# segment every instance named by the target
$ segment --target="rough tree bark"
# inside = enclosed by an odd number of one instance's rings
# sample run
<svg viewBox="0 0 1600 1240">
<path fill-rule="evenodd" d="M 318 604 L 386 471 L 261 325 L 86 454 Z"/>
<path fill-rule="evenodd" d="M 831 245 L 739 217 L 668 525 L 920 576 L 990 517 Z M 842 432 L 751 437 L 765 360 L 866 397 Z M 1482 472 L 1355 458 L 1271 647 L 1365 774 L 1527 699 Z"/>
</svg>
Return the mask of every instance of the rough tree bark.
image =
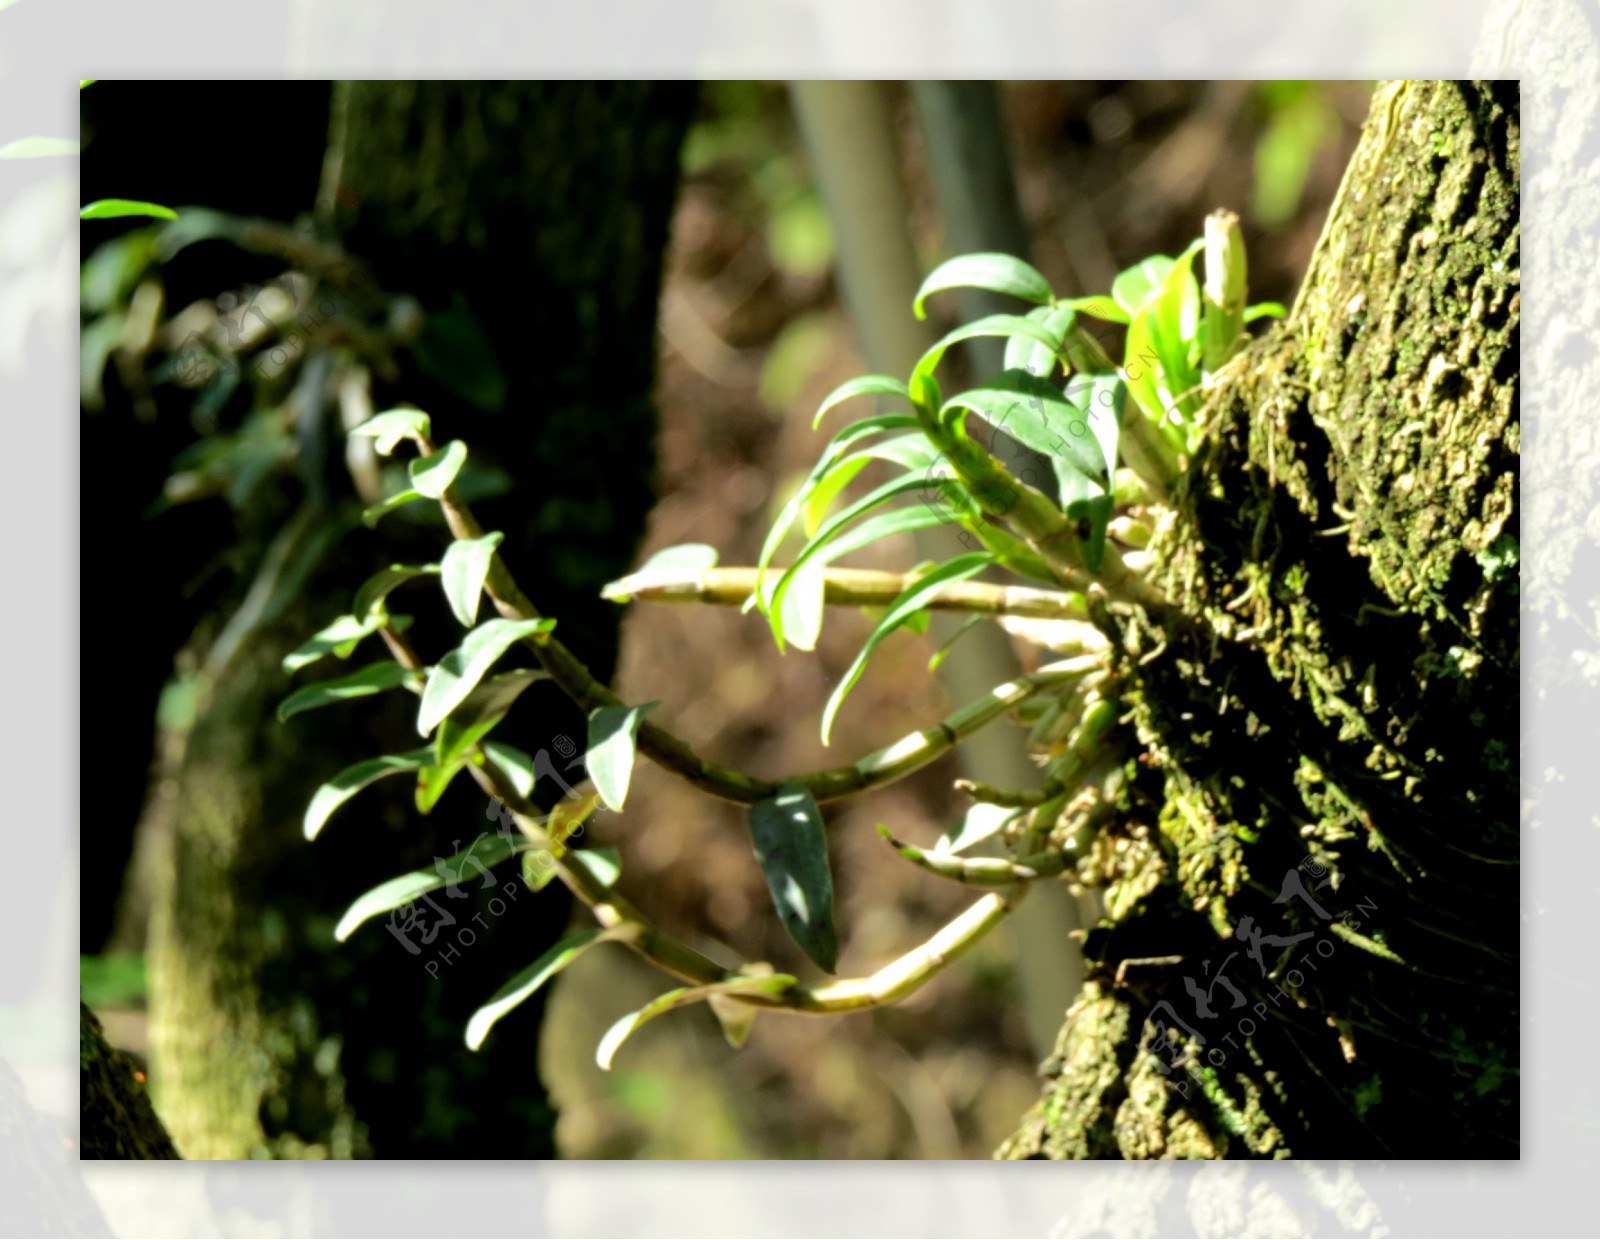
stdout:
<svg viewBox="0 0 1600 1240">
<path fill-rule="evenodd" d="M 214 668 L 206 660 L 227 612 L 206 621 L 191 644 L 190 662 L 204 669 L 193 726 L 169 739 L 168 775 L 150 826 L 164 842 L 150 941 L 152 1081 L 158 1105 L 186 1157 L 539 1157 L 551 1154 L 552 1117 L 534 1068 L 540 1004 L 514 1014 L 479 1055 L 462 1045 L 469 1012 L 560 933 L 568 910 L 555 890 L 529 895 L 498 916 L 480 885 L 454 915 L 473 932 L 435 978 L 374 922 L 341 946 L 332 941 L 333 922 L 354 896 L 387 878 L 450 854 L 486 829 L 483 801 L 460 779 L 422 824 L 405 789 L 374 787 L 312 846 L 301 837 L 300 818 L 314 788 L 350 762 L 418 744 L 405 703 L 277 723 L 272 709 L 288 690 L 282 655 L 350 605 L 350 593 L 368 573 L 391 562 L 437 560 L 442 536 L 388 522 L 376 535 L 356 531 L 326 556 L 295 602 Z M 413 369 L 374 394 L 379 408 L 406 399 L 430 410 L 440 437 L 466 440 L 475 464 L 501 467 L 514 481 L 509 493 L 480 507 L 518 573 L 563 620 L 562 637 L 606 677 L 615 655 L 616 617 L 602 610 L 597 587 L 627 567 L 651 499 L 656 297 L 692 88 L 673 84 L 375 83 L 338 84 L 321 212 L 385 289 L 413 294 L 427 312 L 469 313 L 486 335 L 506 380 L 499 412 L 461 397 Z M 535 688 L 504 727 L 505 738 L 532 752 L 583 726 Z M 393 604 L 418 615 L 413 637 L 433 654 L 460 640 L 437 596 L 415 602 Z M 343 452 L 331 437 L 324 454 L 337 463 Z"/>
<path fill-rule="evenodd" d="M 1116 623 L 1127 701 L 1146 754 L 1130 766 L 1123 812 L 1080 866 L 1079 877 L 1104 887 L 1109 916 L 1087 939 L 1094 970 L 1062 1028 L 1041 1099 L 1001 1155 L 1067 1158 L 1515 1157 L 1518 1147 L 1518 566 L 1519 88 L 1515 82 L 1413 82 L 1382 85 L 1290 319 L 1231 366 L 1207 404 L 1208 430 L 1155 547 L 1158 578 L 1181 614 L 1161 631 L 1145 622 Z"/>
</svg>

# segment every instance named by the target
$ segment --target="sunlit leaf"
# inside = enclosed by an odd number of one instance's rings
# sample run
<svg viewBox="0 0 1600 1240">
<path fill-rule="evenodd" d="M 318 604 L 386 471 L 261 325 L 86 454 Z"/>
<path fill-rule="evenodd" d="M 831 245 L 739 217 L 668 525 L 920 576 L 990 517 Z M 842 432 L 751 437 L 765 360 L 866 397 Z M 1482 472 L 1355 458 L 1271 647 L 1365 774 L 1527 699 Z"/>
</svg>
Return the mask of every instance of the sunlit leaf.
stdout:
<svg viewBox="0 0 1600 1240">
<path fill-rule="evenodd" d="M 883 460 L 909 471 L 926 471 L 938 458 L 938 452 L 919 430 L 864 446 L 832 465 L 806 496 L 803 505 L 803 527 L 807 536 L 812 536 L 825 518 L 828 508 L 847 485 L 873 460 Z"/>
<path fill-rule="evenodd" d="M 433 866 L 391 879 L 358 897 L 340 919 L 334 932 L 337 941 L 344 943 L 359 926 L 373 917 L 404 907 L 426 894 L 454 885 L 458 887 L 484 879 L 489 869 L 529 845 L 526 841 L 511 834 L 483 834 L 466 848 L 446 859 L 435 858 Z"/>
<path fill-rule="evenodd" d="M 369 528 L 375 527 L 378 521 L 384 516 L 402 506 L 425 498 L 419 490 L 409 488 L 400 491 L 377 504 L 365 509 L 362 515 L 363 523 Z"/>
<path fill-rule="evenodd" d="M 396 408 L 376 415 L 351 430 L 349 434 L 356 436 L 369 436 L 376 439 L 375 449 L 379 455 L 389 456 L 402 439 L 410 438 L 420 446 L 431 436 L 431 420 L 427 414 L 415 408 Z"/>
<path fill-rule="evenodd" d="M 994 836 L 1021 813 L 1021 809 L 978 802 L 970 807 L 960 822 L 954 825 L 940 838 L 934 849 L 936 853 L 952 855 L 958 854 Z"/>
<path fill-rule="evenodd" d="M 1083 314 L 1106 321 L 1124 324 L 1131 322 L 1130 313 L 1113 298 L 1102 295 L 1093 295 L 1066 301 L 1061 304 Z"/>
<path fill-rule="evenodd" d="M 155 203 L 124 199 L 103 199 L 81 206 L 79 214 L 81 219 L 90 220 L 135 217 L 142 217 L 175 220 L 179 217 L 172 209 Z"/>
<path fill-rule="evenodd" d="M 285 673 L 291 673 L 331 653 L 346 659 L 362 640 L 384 626 L 386 616 L 368 614 L 363 616 L 349 615 L 341 616 L 289 654 L 283 659 L 282 666 Z"/>
<path fill-rule="evenodd" d="M 774 796 L 755 804 L 748 813 L 754 849 L 775 906 L 789 934 L 818 966 L 831 973 L 837 963 L 838 941 L 833 919 L 833 885 L 823 822 L 814 798 L 804 785 L 793 782 L 782 785 Z"/>
<path fill-rule="evenodd" d="M 977 413 L 996 430 L 1049 458 L 1064 457 L 1090 477 L 1106 479 L 1105 458 L 1087 420 L 1052 383 L 1025 371 L 1011 370 L 948 399 L 944 409 L 965 408 Z"/>
<path fill-rule="evenodd" d="M 821 733 L 824 745 L 829 744 L 832 724 L 845 698 L 860 678 L 872 653 L 883 640 L 917 614 L 948 585 L 972 577 L 995 563 L 995 557 L 987 552 L 977 552 L 956 557 L 929 572 L 900 594 L 890 606 L 829 698 L 824 710 Z"/>
<path fill-rule="evenodd" d="M 556 943 L 531 965 L 509 981 L 483 1006 L 478 1009 L 470 1019 L 466 1031 L 466 1045 L 473 1050 L 479 1050 L 493 1025 L 514 1008 L 532 996 L 549 980 L 589 948 L 609 937 L 616 937 L 615 932 L 587 929 L 567 936 Z"/>
<path fill-rule="evenodd" d="M 588 720 L 588 746 L 584 762 L 587 771 L 606 806 L 615 812 L 623 809 L 634 763 L 637 731 L 645 715 L 660 703 L 650 702 L 634 706 L 601 707 L 590 713 Z"/>
<path fill-rule="evenodd" d="M 796 984 L 797 979 L 789 975 L 772 974 L 758 977 L 742 977 L 702 986 L 682 988 L 667 992 L 643 1008 L 620 1019 L 610 1027 L 597 1046 L 596 1061 L 603 1070 L 609 1070 L 616 1052 L 627 1038 L 652 1019 L 674 1009 L 717 996 L 760 993 L 779 994 Z"/>
<path fill-rule="evenodd" d="M 950 347 L 965 340 L 983 337 L 1021 338 L 1030 341 L 1041 348 L 1053 351 L 1059 350 L 1059 339 L 1043 324 L 1028 317 L 1005 315 L 992 315 L 967 324 L 948 333 L 921 356 L 912 373 L 910 388 L 914 393 L 922 388 L 927 378 L 932 375 Z"/>
<path fill-rule="evenodd" d="M 918 320 L 926 317 L 924 303 L 927 297 L 936 292 L 965 287 L 973 287 L 1010 295 L 1039 304 L 1049 304 L 1053 299 L 1053 292 L 1049 283 L 1041 273 L 1024 261 L 1004 253 L 980 253 L 960 256 L 949 260 L 937 267 L 923 282 L 916 295 L 913 308 Z"/>
<path fill-rule="evenodd" d="M 890 395 L 909 400 L 908 389 L 904 383 L 890 376 L 875 374 L 870 374 L 847 381 L 825 398 L 813 419 L 814 429 L 831 409 L 847 400 L 864 395 Z"/>
<path fill-rule="evenodd" d="M 454 541 L 447 549 L 440 563 L 441 585 L 453 613 L 464 626 L 470 627 L 475 623 L 485 580 L 497 548 L 503 542 L 503 534 L 497 531 L 472 540 L 463 539 Z"/>
<path fill-rule="evenodd" d="M 400 686 L 419 675 L 392 661 L 370 665 L 346 676 L 303 687 L 290 695 L 278 706 L 277 715 L 280 722 L 300 712 L 352 699 L 369 696 Z"/>
<path fill-rule="evenodd" d="M 421 735 L 428 736 L 442 719 L 463 702 L 486 673 L 511 645 L 524 638 L 547 633 L 554 627 L 553 619 L 517 620 L 497 618 L 485 622 L 470 632 L 459 647 L 447 654 L 432 671 L 425 686 L 418 718 L 418 730 Z"/>
<path fill-rule="evenodd" d="M 486 740 L 481 744 L 488 761 L 506 776 L 519 796 L 526 798 L 531 795 L 535 781 L 532 757 L 524 751 L 500 741 Z"/>
<path fill-rule="evenodd" d="M 433 764 L 419 771 L 414 794 L 414 802 L 418 812 L 424 815 L 429 813 L 466 764 L 459 758 L 454 758 L 446 762 Z"/>
<path fill-rule="evenodd" d="M 424 747 L 404 754 L 390 755 L 358 763 L 342 771 L 332 779 L 318 788 L 306 810 L 303 821 L 303 831 L 307 839 L 314 839 L 334 811 L 363 788 L 385 776 L 422 769 L 432 763 L 434 756 L 432 747 Z"/>
<path fill-rule="evenodd" d="M 621 874 L 621 859 L 617 849 L 609 847 L 580 849 L 568 853 L 566 858 L 568 865 L 583 869 L 600 887 L 610 889 Z"/>
<path fill-rule="evenodd" d="M 1004 354 L 1003 370 L 1018 369 L 1049 378 L 1060 368 L 1064 341 L 1076 320 L 1076 313 L 1071 305 L 1062 305 L 1036 308 L 1027 315 L 1028 319 L 1036 323 L 1045 333 L 1047 340 L 1042 342 L 1030 336 L 1019 334 L 1011 336 L 1007 341 Z"/>
<path fill-rule="evenodd" d="M 413 460 L 409 466 L 409 473 L 414 489 L 423 496 L 435 500 L 441 499 L 456 477 L 467 458 L 467 449 L 463 442 L 455 440 L 436 452 Z"/>
<path fill-rule="evenodd" d="M 691 543 L 665 548 L 651 556 L 636 572 L 646 572 L 655 570 L 694 571 L 709 569 L 715 567 L 718 561 L 718 550 L 710 545 Z"/>
<path fill-rule="evenodd" d="M 411 566 L 405 565 L 392 565 L 371 576 L 357 591 L 353 605 L 353 614 L 358 617 L 364 617 L 379 609 L 391 592 L 400 585 L 422 576 L 437 575 L 440 570 L 438 565 Z"/>
<path fill-rule="evenodd" d="M 1173 265 L 1173 259 L 1163 255 L 1154 255 L 1120 273 L 1113 281 L 1112 296 L 1115 302 L 1130 318 L 1135 317 L 1161 293 Z"/>
<path fill-rule="evenodd" d="M 1247 324 L 1264 317 L 1280 318 L 1285 316 L 1287 312 L 1286 307 L 1280 302 L 1265 302 L 1250 306 L 1244 311 L 1243 322 Z"/>
</svg>

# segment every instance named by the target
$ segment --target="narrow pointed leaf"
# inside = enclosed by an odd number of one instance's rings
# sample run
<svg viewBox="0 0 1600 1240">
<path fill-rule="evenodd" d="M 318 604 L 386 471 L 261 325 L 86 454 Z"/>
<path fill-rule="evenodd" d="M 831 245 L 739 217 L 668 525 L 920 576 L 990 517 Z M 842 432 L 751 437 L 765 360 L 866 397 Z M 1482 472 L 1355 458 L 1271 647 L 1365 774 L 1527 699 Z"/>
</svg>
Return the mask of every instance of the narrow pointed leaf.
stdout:
<svg viewBox="0 0 1600 1240">
<path fill-rule="evenodd" d="M 409 473 L 414 489 L 424 497 L 439 500 L 455 480 L 467 458 L 467 450 L 463 441 L 455 440 L 432 454 L 412 460 L 409 467 Z"/>
<path fill-rule="evenodd" d="M 976 413 L 997 430 L 1049 458 L 1064 457 L 1090 477 L 1105 480 L 1105 459 L 1086 419 L 1052 383 L 1024 371 L 1010 370 L 985 383 L 949 398 L 944 409 L 964 408 Z"/>
<path fill-rule="evenodd" d="M 1124 324 L 1131 322 L 1131 315 L 1114 298 L 1101 295 L 1093 295 L 1067 301 L 1062 304 L 1083 314 L 1106 321 Z"/>
<path fill-rule="evenodd" d="M 389 456 L 402 439 L 410 438 L 420 446 L 431 436 L 431 419 L 423 411 L 412 408 L 398 408 L 380 413 L 354 428 L 348 433 L 355 436 L 370 436 L 376 439 L 375 449 L 379 455 Z"/>
<path fill-rule="evenodd" d="M 300 712 L 343 701 L 373 695 L 404 684 L 418 674 L 393 661 L 370 665 L 346 676 L 303 687 L 287 697 L 278 707 L 277 718 L 281 722 Z"/>
<path fill-rule="evenodd" d="M 960 822 L 951 827 L 938 841 L 933 851 L 938 854 L 956 855 L 994 836 L 1021 813 L 1021 809 L 978 802 L 970 807 Z"/>
<path fill-rule="evenodd" d="M 832 724 L 845 698 L 860 678 L 872 653 L 886 637 L 907 623 L 948 585 L 972 577 L 995 563 L 995 557 L 987 552 L 976 552 L 954 558 L 928 573 L 900 594 L 889 607 L 883 619 L 876 627 L 831 695 L 824 710 L 821 734 L 824 745 L 829 744 Z"/>
<path fill-rule="evenodd" d="M 1287 312 L 1285 306 L 1278 302 L 1265 302 L 1250 306 L 1243 313 L 1243 323 L 1248 324 L 1262 317 L 1273 317 L 1280 318 L 1285 316 Z"/>
<path fill-rule="evenodd" d="M 814 418 L 813 428 L 817 427 L 830 410 L 847 400 L 864 395 L 888 395 L 910 400 L 906 385 L 898 379 L 886 375 L 870 374 L 850 380 L 833 391 L 823 402 Z"/>
<path fill-rule="evenodd" d="M 1028 263 L 1004 253 L 978 253 L 953 258 L 940 265 L 924 280 L 916 296 L 913 309 L 918 319 L 926 318 L 924 303 L 927 297 L 936 292 L 965 287 L 974 287 L 1009 295 L 1040 304 L 1049 304 L 1053 299 L 1053 292 L 1046 278 Z"/>
<path fill-rule="evenodd" d="M 414 796 L 414 802 L 418 812 L 424 815 L 428 814 L 466 764 L 460 757 L 454 757 L 446 761 L 428 766 L 419 771 Z"/>
<path fill-rule="evenodd" d="M 380 519 L 401 506 L 423 499 L 423 493 L 413 488 L 409 488 L 400 491 L 377 504 L 363 510 L 362 522 L 369 528 L 374 528 Z"/>
<path fill-rule="evenodd" d="M 783 784 L 773 797 L 754 804 L 748 813 L 754 850 L 780 917 L 793 939 L 820 968 L 833 973 L 837 962 L 838 945 L 833 908 L 833 885 L 822 816 L 809 790 L 797 782 Z"/>
<path fill-rule="evenodd" d="M 447 654 L 432 671 L 425 686 L 418 718 L 419 734 L 429 736 L 441 720 L 463 702 L 493 665 L 511 645 L 525 638 L 549 632 L 555 626 L 552 619 L 518 620 L 498 618 L 487 621 L 470 632 L 459 647 Z"/>
<path fill-rule="evenodd" d="M 422 769 L 432 763 L 434 756 L 431 747 L 424 747 L 404 754 L 390 755 L 358 763 L 342 771 L 331 780 L 318 788 L 306 810 L 303 821 L 303 830 L 306 839 L 314 839 L 334 811 L 363 788 L 385 776 Z"/>
<path fill-rule="evenodd" d="M 1084 416 L 1100 452 L 1107 492 L 1117 469 L 1120 437 L 1126 406 L 1127 386 L 1119 376 L 1102 374 L 1071 376 L 1062 392 L 1066 400 Z"/>
<path fill-rule="evenodd" d="M 1047 378 L 1055 374 L 1061 363 L 1064 342 L 1076 320 L 1076 313 L 1070 303 L 1056 306 L 1037 307 L 1026 316 L 1043 330 L 1047 338 L 1044 343 L 1028 335 L 1013 335 L 1007 340 L 1002 367 L 1006 370 L 1018 369 Z"/>
<path fill-rule="evenodd" d="M 682 988 L 667 992 L 643 1008 L 616 1021 L 602 1038 L 597 1048 L 596 1061 L 603 1070 L 609 1070 L 616 1052 L 627 1038 L 652 1019 L 674 1009 L 717 996 L 728 996 L 743 993 L 779 994 L 797 982 L 792 975 L 773 974 L 757 977 L 742 977 L 702 986 Z"/>
<path fill-rule="evenodd" d="M 965 340 L 982 337 L 1002 337 L 1027 340 L 1043 349 L 1055 352 L 1059 350 L 1059 342 L 1045 326 L 1029 317 L 1006 315 L 994 315 L 980 319 L 949 332 L 923 355 L 914 368 L 911 380 L 911 389 L 916 392 L 934 372 L 950 347 Z"/>
<path fill-rule="evenodd" d="M 467 1047 L 475 1051 L 480 1048 L 494 1024 L 510 1011 L 533 995 L 551 978 L 574 961 L 586 950 L 611 935 L 599 929 L 585 929 L 561 939 L 531 965 L 509 981 L 483 1006 L 478 1009 L 469 1020 L 465 1037 Z"/>
<path fill-rule="evenodd" d="M 383 627 L 386 618 L 381 615 L 347 615 L 340 617 L 285 657 L 282 664 L 284 672 L 291 673 L 314 662 L 330 653 L 334 653 L 345 659 L 362 639 Z"/>
<path fill-rule="evenodd" d="M 1165 255 L 1156 255 L 1147 258 L 1119 274 L 1113 281 L 1112 297 L 1130 318 L 1134 317 L 1159 295 L 1175 262 Z"/>
<path fill-rule="evenodd" d="M 503 540 L 503 534 L 497 531 L 472 540 L 458 540 L 452 543 L 443 556 L 439 568 L 443 590 L 453 613 L 464 626 L 470 627 L 475 624 L 483 586 L 496 550 Z"/>
<path fill-rule="evenodd" d="M 604 888 L 608 889 L 614 885 L 621 872 L 621 859 L 617 849 L 610 847 L 581 849 L 568 853 L 566 859 L 569 865 L 580 868 Z"/>
<path fill-rule="evenodd" d="M 634 763 L 637 731 L 645 715 L 660 703 L 650 702 L 635 706 L 600 707 L 588 717 L 588 746 L 584 766 L 606 806 L 615 812 L 623 809 Z"/>
<path fill-rule="evenodd" d="M 353 614 L 357 617 L 365 617 L 379 608 L 393 590 L 409 581 L 422 576 L 438 575 L 440 568 L 436 565 L 409 566 L 405 565 L 392 565 L 371 576 L 357 591 L 353 606 Z"/>
<path fill-rule="evenodd" d="M 447 859 L 436 859 L 432 867 L 412 872 L 387 881 L 358 897 L 340 919 L 334 932 L 337 941 L 346 942 L 356 928 L 373 917 L 401 908 L 426 894 L 454 884 L 463 885 L 474 880 L 481 881 L 482 873 L 528 846 L 528 842 L 510 834 L 485 833 L 466 848 Z"/>
<path fill-rule="evenodd" d="M 80 208 L 80 219 L 89 220 L 134 217 L 141 217 L 174 220 L 178 219 L 177 213 L 170 208 L 150 202 L 124 199 L 104 199 L 87 204 Z"/>
<path fill-rule="evenodd" d="M 487 759 L 508 778 L 517 794 L 525 798 L 530 797 L 535 781 L 532 757 L 524 751 L 500 741 L 486 740 L 481 744 Z"/>
</svg>

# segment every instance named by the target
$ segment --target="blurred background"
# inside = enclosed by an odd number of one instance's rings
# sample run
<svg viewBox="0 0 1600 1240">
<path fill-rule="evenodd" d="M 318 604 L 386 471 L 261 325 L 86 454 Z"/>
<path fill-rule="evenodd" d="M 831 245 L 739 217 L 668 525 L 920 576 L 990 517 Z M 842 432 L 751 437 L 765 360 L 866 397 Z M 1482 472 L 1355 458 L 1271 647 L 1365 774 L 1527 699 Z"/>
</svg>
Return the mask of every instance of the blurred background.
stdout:
<svg viewBox="0 0 1600 1240">
<path fill-rule="evenodd" d="M 555 1153 L 568 1158 L 987 1158 L 1037 1096 L 1038 1029 L 1030 1029 L 1021 982 L 1027 935 L 998 935 L 901 1006 L 842 1019 L 762 1016 L 742 1051 L 730 1050 L 710 1013 L 695 1007 L 647 1026 L 603 1074 L 592 1050 L 610 1022 L 666 988 L 659 976 L 624 950 L 591 951 L 556 981 L 540 1015 L 512 1027 L 522 1062 L 496 1089 L 548 1093 Z M 666 243 L 654 350 L 655 466 L 649 482 L 607 478 L 604 459 L 572 466 L 639 492 L 644 527 L 632 564 L 674 543 L 710 543 L 726 565 L 754 564 L 773 516 L 826 442 L 809 428 L 818 402 L 840 382 L 875 367 L 859 281 L 841 263 L 860 220 L 842 218 L 818 110 L 798 124 L 795 91 L 783 83 L 707 83 L 688 101 Z M 942 168 L 982 165 L 1007 171 L 1021 245 L 1061 295 L 1107 291 L 1116 272 L 1153 253 L 1178 254 L 1217 207 L 1236 209 L 1246 225 L 1252 299 L 1291 302 L 1366 111 L 1370 83 L 1272 82 L 1016 82 L 993 86 L 991 124 L 963 130 L 903 83 L 873 88 L 887 113 L 912 252 L 923 273 L 962 248 L 964 221 L 941 186 Z M 82 990 L 113 1042 L 142 1057 L 149 1051 L 146 938 L 152 901 L 138 833 L 161 819 L 160 710 L 182 716 L 182 651 L 247 533 L 224 492 L 175 501 L 170 479 L 192 467 L 197 447 L 241 428 L 227 401 L 198 412 L 193 391 L 152 396 L 117 358 L 139 281 L 108 295 L 102 286 L 144 224 L 84 223 L 84 599 L 90 609 L 96 577 L 139 567 L 143 584 L 126 642 L 84 653 L 84 753 L 98 753 L 93 836 L 85 814 Z M 656 717 L 710 758 L 768 777 L 840 764 L 939 719 L 957 703 L 927 666 L 938 638 L 902 632 L 881 647 L 823 749 L 817 735 L 824 700 L 872 628 L 867 616 L 832 610 L 815 652 L 779 654 L 763 621 L 731 609 L 648 605 L 570 612 L 567 598 L 542 603 L 572 629 L 621 621 L 613 686 L 627 702 L 661 701 Z M 221 88 L 104 82 L 84 93 L 83 201 L 114 194 L 294 222 L 327 190 L 328 86 L 239 83 L 197 112 L 194 95 Z M 624 816 L 601 815 L 589 838 L 622 850 L 622 890 L 672 931 L 722 955 L 792 966 L 798 954 L 774 918 L 740 807 L 717 802 L 640 762 Z M 953 757 L 829 815 L 845 975 L 869 972 L 918 943 L 968 901 L 964 892 L 899 862 L 874 834 L 880 821 L 911 842 L 928 843 L 964 810 Z M 282 259 L 223 257 L 197 246 L 163 275 L 164 313 L 282 273 Z M 436 810 L 429 845 L 471 831 L 475 800 Z M 854 563 L 903 571 L 920 557 L 910 545 L 874 545 Z M 364 845 L 374 881 L 405 870 L 384 837 Z M 543 531 L 556 544 L 590 518 L 575 509 Z M 530 750 L 571 725 L 527 723 Z M 415 827 L 401 799 L 382 810 L 394 831 Z M 452 976 L 467 1011 L 488 996 Z M 347 761 L 384 751 L 357 737 Z M 950 326 L 959 306 L 935 304 L 932 317 Z M 318 1153 L 363 1153 L 358 1137 Z M 513 376 L 522 362 L 500 349 L 499 366 Z M 567 908 L 552 900 L 545 920 L 564 922 Z M 323 934 L 342 904 L 318 910 Z M 377 541 L 352 558 L 388 555 Z M 537 955 L 512 939 L 510 958 Z M 359 230 L 346 243 L 362 259 Z"/>
</svg>

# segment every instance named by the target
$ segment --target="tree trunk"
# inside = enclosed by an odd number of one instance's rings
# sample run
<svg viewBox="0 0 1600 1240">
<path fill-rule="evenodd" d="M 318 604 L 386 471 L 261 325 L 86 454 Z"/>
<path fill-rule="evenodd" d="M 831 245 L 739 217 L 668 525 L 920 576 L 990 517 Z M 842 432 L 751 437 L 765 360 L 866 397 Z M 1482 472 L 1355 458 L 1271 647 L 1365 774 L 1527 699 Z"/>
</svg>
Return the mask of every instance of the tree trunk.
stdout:
<svg viewBox="0 0 1600 1240">
<path fill-rule="evenodd" d="M 474 885 L 450 956 L 412 957 L 375 921 L 337 945 L 331 927 L 350 900 L 381 881 L 455 851 L 487 829 L 482 798 L 461 778 L 435 807 L 429 831 L 396 779 L 363 792 L 313 845 L 301 838 L 300 819 L 315 786 L 359 759 L 416 747 L 413 708 L 396 699 L 275 721 L 274 706 L 291 689 L 280 663 L 285 653 L 343 611 L 363 577 L 388 563 L 438 560 L 441 533 L 388 521 L 376 534 L 353 533 L 322 559 L 293 604 L 261 624 L 224 659 L 215 652 L 225 612 L 200 626 L 188 659 L 202 669 L 193 726 L 169 739 L 168 778 L 150 827 L 166 839 L 150 942 L 152 1084 L 178 1145 L 188 1157 L 549 1157 L 553 1119 L 535 1071 L 540 1004 L 520 1008 L 475 1055 L 462 1042 L 467 1016 L 563 929 L 569 909 L 557 888 L 508 900 L 510 866 L 493 892 Z M 598 586 L 627 568 L 650 501 L 656 308 L 661 262 L 693 90 L 678 85 L 377 83 L 338 84 L 321 211 L 383 288 L 415 295 L 435 330 L 433 365 L 403 359 L 400 379 L 375 391 L 378 409 L 405 399 L 430 410 L 440 439 L 465 439 L 474 466 L 505 471 L 511 489 L 478 509 L 506 538 L 501 551 L 563 621 L 562 636 L 605 677 L 615 656 L 616 618 L 598 598 Z M 496 735 L 531 751 L 582 733 L 582 717 L 536 688 Z M 412 635 L 431 659 L 460 640 L 436 593 L 393 599 L 418 617 Z M 289 539 L 298 555 L 327 523 L 320 508 L 302 537 Z"/>
<path fill-rule="evenodd" d="M 1515 1157 L 1518 1151 L 1518 330 L 1520 318 L 1519 91 L 1516 82 L 1417 82 L 1382 85 L 1289 321 L 1234 362 L 1207 404 L 1208 431 L 1176 497 L 1176 519 L 1156 542 L 1157 577 L 1182 615 L 1159 632 L 1143 621 L 1111 624 L 1124 651 L 1124 693 L 1146 753 L 1130 765 L 1123 811 L 1079 866 L 1080 879 L 1104 886 L 1108 915 L 1086 942 L 1094 970 L 1063 1026 L 1041 1100 L 1000 1153 L 1011 1158 Z"/>
<path fill-rule="evenodd" d="M 177 1159 L 179 1155 L 128 1059 L 106 1043 L 98 1021 L 86 1005 L 80 1004 L 81 1157 L 88 1159 Z"/>
</svg>

